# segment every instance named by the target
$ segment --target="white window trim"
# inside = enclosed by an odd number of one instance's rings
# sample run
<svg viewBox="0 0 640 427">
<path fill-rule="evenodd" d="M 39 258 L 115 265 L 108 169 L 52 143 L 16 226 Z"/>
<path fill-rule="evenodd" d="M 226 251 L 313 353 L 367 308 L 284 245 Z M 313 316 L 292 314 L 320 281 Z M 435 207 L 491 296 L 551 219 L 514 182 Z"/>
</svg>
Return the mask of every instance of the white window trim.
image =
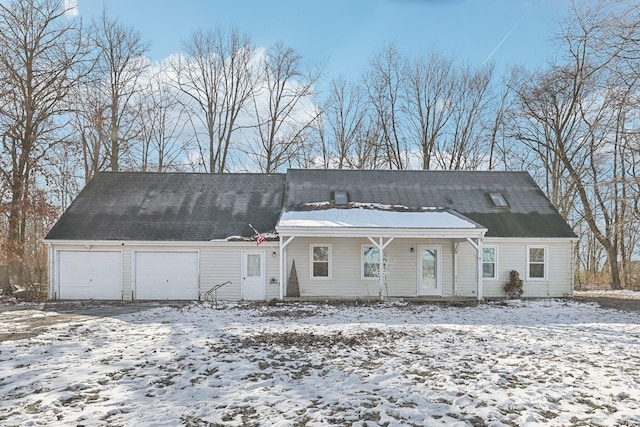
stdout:
<svg viewBox="0 0 640 427">
<path fill-rule="evenodd" d="M 365 259 L 364 258 L 364 249 L 367 248 L 375 248 L 375 246 L 371 244 L 362 244 L 361 247 L 361 261 L 360 265 L 361 269 L 361 280 L 379 280 L 378 276 L 369 277 L 365 277 L 364 270 Z M 380 251 L 379 254 L 380 256 Z"/>
<path fill-rule="evenodd" d="M 499 250 L 497 245 L 485 245 L 484 244 L 483 249 L 494 249 L 494 262 L 493 260 L 494 268 L 494 276 L 490 277 L 484 277 L 483 273 L 483 280 L 497 280 L 498 278 L 498 252 Z M 485 263 L 483 259 L 483 261 L 483 266 Z M 483 272 L 484 272 L 484 268 L 483 267 Z"/>
<path fill-rule="evenodd" d="M 526 250 L 526 280 L 531 281 L 543 281 L 547 280 L 548 270 L 548 246 L 544 245 L 527 245 Z M 530 264 L 531 266 L 530 255 L 531 249 L 544 249 L 543 273 L 543 277 L 531 277 L 530 272 Z"/>
<path fill-rule="evenodd" d="M 310 280 L 332 280 L 332 245 L 324 243 L 311 243 L 309 246 L 309 276 Z M 316 247 L 328 247 L 328 277 L 318 276 L 314 276 L 313 271 L 313 266 L 314 262 L 313 257 L 313 249 Z"/>
</svg>

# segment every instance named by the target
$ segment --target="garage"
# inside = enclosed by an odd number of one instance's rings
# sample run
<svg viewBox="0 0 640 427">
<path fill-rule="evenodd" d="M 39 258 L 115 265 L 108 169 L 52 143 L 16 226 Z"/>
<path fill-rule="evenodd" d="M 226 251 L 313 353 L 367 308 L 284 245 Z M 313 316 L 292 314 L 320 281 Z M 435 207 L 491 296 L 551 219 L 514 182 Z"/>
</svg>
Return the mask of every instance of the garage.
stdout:
<svg viewBox="0 0 640 427">
<path fill-rule="evenodd" d="M 135 282 L 134 287 L 134 298 L 138 300 L 198 300 L 199 259 L 198 252 L 192 251 L 174 251 L 170 252 L 148 251 L 135 251 L 134 256 Z"/>
<path fill-rule="evenodd" d="M 122 253 L 118 251 L 58 251 L 58 273 L 59 299 L 84 299 L 107 300 L 122 300 Z"/>
</svg>

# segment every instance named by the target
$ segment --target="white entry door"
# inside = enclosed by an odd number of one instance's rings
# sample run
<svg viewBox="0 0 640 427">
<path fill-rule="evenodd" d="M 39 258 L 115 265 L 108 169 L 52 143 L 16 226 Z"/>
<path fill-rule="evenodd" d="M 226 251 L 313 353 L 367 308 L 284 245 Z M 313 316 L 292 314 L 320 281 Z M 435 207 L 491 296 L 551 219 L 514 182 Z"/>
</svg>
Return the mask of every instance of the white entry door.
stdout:
<svg viewBox="0 0 640 427">
<path fill-rule="evenodd" d="M 242 298 L 246 300 L 266 300 L 266 286 L 265 251 L 242 251 Z"/>
<path fill-rule="evenodd" d="M 429 295 L 442 295 L 442 286 L 441 257 L 441 247 L 437 246 L 418 246 L 418 253 L 419 257 L 418 264 L 418 294 L 426 296 Z"/>
</svg>

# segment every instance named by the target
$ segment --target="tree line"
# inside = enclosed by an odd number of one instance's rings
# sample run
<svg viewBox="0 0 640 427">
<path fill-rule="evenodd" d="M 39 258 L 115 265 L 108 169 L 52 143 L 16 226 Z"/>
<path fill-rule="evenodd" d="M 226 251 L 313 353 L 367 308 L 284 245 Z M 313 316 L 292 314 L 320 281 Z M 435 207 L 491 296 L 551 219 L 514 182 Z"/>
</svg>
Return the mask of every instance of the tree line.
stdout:
<svg viewBox="0 0 640 427">
<path fill-rule="evenodd" d="M 46 282 L 47 261 L 41 238 L 80 190 L 98 171 L 280 172 L 289 167 L 318 168 L 482 170 L 529 170 L 559 211 L 575 229 L 580 239 L 575 253 L 577 280 L 582 283 L 601 282 L 620 288 L 636 285 L 634 259 L 638 257 L 640 180 L 636 160 L 639 154 L 640 3 L 598 0 L 572 3 L 554 35 L 555 56 L 537 70 L 516 65 L 500 76 L 491 64 L 472 66 L 436 49 L 409 56 L 392 43 L 373 53 L 359 79 L 327 78 L 322 65 L 306 66 L 301 53 L 279 42 L 267 48 L 255 46 L 247 35 L 235 28 L 198 29 L 183 42 L 181 51 L 158 63 L 146 57 L 149 46 L 136 29 L 125 26 L 106 9 L 89 23 L 82 22 L 59 0 L 15 0 L 0 4 L 0 197 L 2 257 L 16 283 L 35 286 Z"/>
</svg>

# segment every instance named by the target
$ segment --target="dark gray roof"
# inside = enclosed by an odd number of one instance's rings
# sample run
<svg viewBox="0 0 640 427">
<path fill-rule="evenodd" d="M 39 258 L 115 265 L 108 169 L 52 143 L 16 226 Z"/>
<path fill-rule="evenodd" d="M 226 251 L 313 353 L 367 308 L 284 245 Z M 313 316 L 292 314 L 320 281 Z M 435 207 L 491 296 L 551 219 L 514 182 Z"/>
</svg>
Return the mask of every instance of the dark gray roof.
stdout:
<svg viewBox="0 0 640 427">
<path fill-rule="evenodd" d="M 249 237 L 253 235 L 250 223 L 259 231 L 266 232 L 274 229 L 283 206 L 289 210 L 299 209 L 301 204 L 330 201 L 334 191 L 346 191 L 351 202 L 403 205 L 411 208 L 432 207 L 451 209 L 488 228 L 487 237 L 576 237 L 573 232 L 527 172 L 344 170 L 290 170 L 285 174 L 223 174 L 104 172 L 93 178 L 47 235 L 48 240 L 205 241 L 239 235 Z M 491 200 L 490 193 L 502 193 L 509 208 L 496 208 Z"/>
<path fill-rule="evenodd" d="M 282 207 L 285 181 L 285 174 L 223 174 L 104 172 L 96 175 L 81 192 L 49 233 L 46 239 L 57 240 L 133 240 L 156 241 L 205 241 L 233 236 L 253 236 L 253 232 L 249 227 L 249 222 L 260 232 L 273 231 Z"/>
<path fill-rule="evenodd" d="M 449 208 L 488 228 L 487 237 L 575 237 L 574 232 L 543 193 L 529 174 L 524 172 L 472 171 L 417 171 L 363 170 L 288 170 L 284 206 L 290 210 L 298 209 L 302 203 L 329 201 L 334 191 L 347 191 L 350 201 L 367 203 L 396 204 L 415 208 L 424 207 Z M 490 193 L 502 193 L 508 204 L 509 208 L 496 208 L 491 200 Z"/>
</svg>

